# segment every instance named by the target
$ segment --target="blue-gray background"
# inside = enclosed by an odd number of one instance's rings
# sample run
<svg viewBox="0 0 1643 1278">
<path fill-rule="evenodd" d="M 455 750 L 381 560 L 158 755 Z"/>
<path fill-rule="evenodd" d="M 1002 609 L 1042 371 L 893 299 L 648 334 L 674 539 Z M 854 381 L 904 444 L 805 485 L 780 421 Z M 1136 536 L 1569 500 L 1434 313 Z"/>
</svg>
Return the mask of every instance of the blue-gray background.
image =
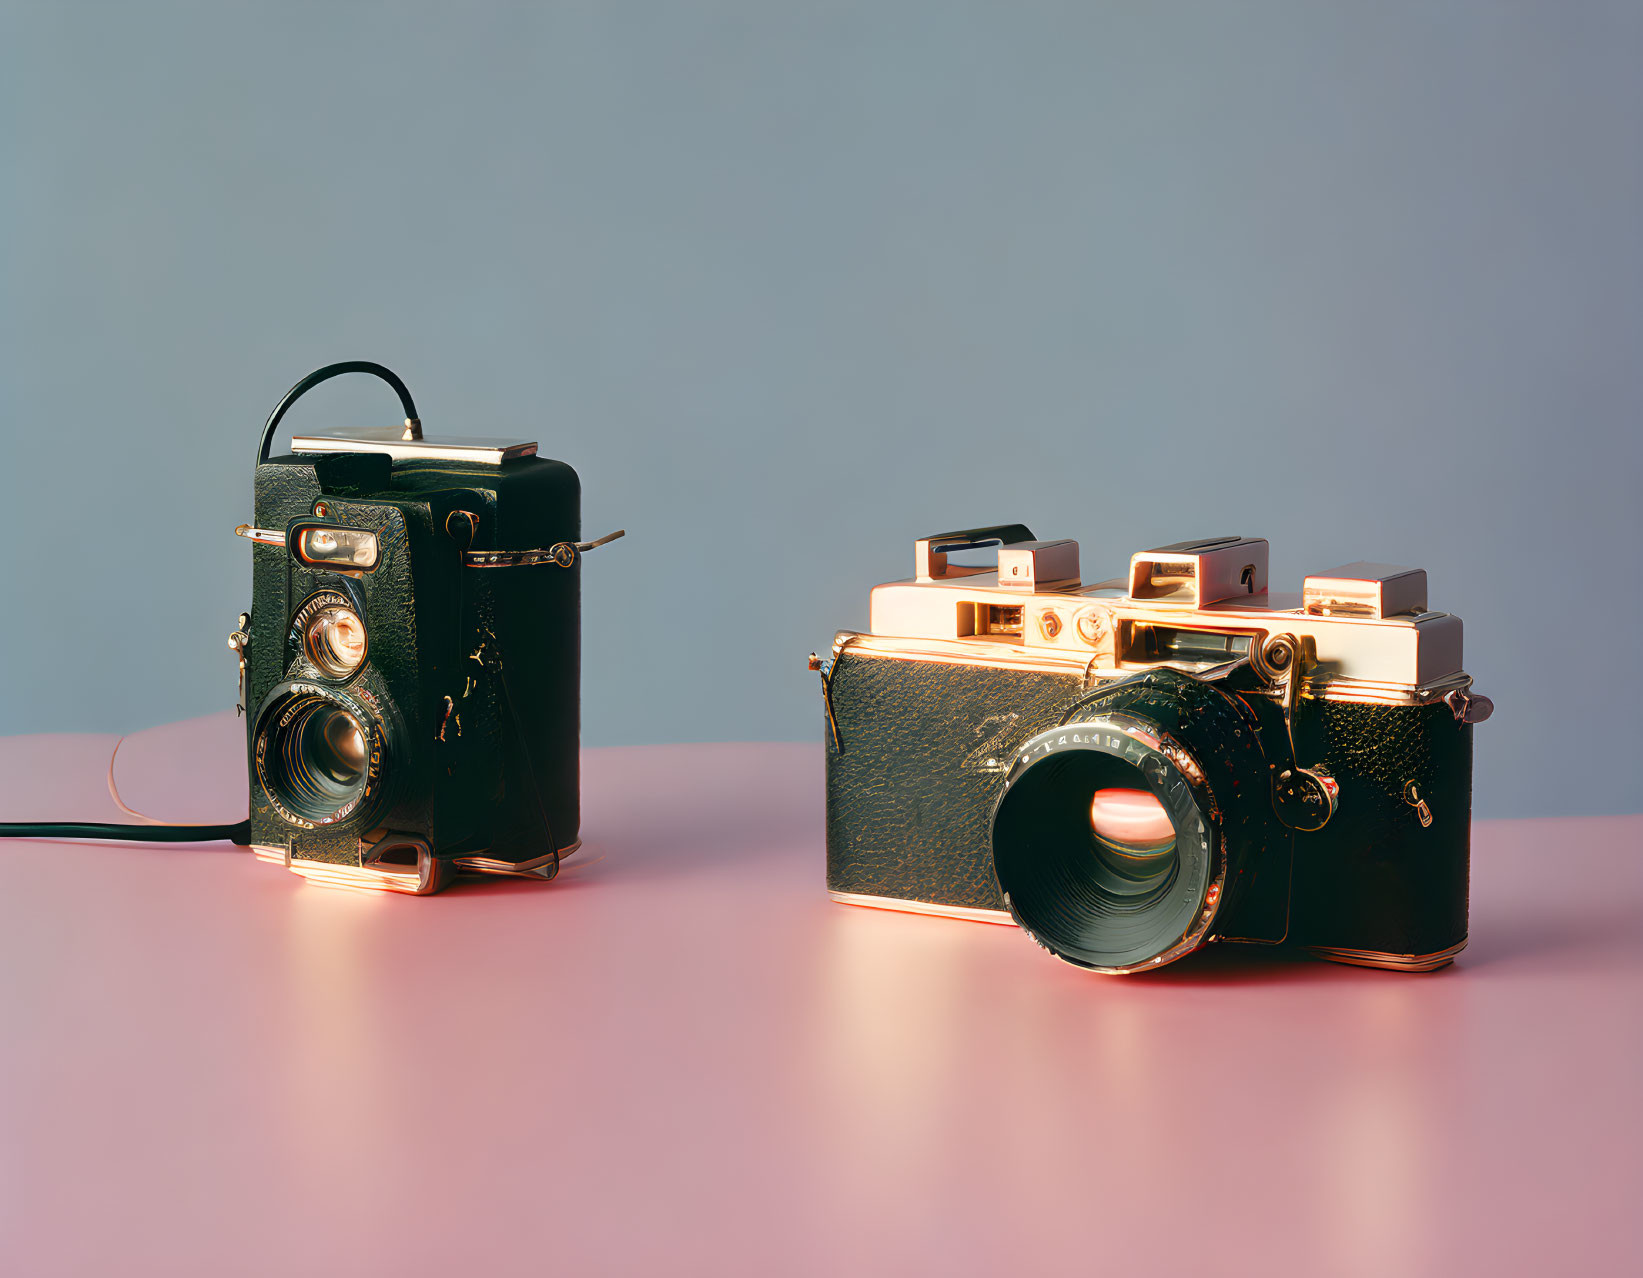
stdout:
<svg viewBox="0 0 1643 1278">
<path fill-rule="evenodd" d="M 1466 618 L 1469 666 L 1499 712 L 1478 734 L 1477 809 L 1482 816 L 1625 811 L 1641 808 L 1639 482 L 1643 469 L 1643 11 L 1637 4 L 769 4 L 4 4 L 0 9 L 0 421 L 3 425 L 0 732 L 133 729 L 230 705 L 235 671 L 223 637 L 247 599 L 250 460 L 260 422 L 282 391 L 309 368 L 346 357 L 384 360 L 409 380 L 429 430 L 531 436 L 582 471 L 588 533 L 625 525 L 629 540 L 592 558 L 586 572 L 585 738 L 590 744 L 818 737 L 820 706 L 803 655 L 864 618 L 869 585 L 908 573 L 916 534 L 1011 519 L 1082 540 L 1087 576 L 1110 575 L 1144 545 L 1232 530 L 1271 538 L 1275 587 L 1355 557 L 1425 565 L 1435 606 Z M 287 420 L 317 429 L 395 419 L 386 388 L 356 377 L 314 392 Z"/>
</svg>

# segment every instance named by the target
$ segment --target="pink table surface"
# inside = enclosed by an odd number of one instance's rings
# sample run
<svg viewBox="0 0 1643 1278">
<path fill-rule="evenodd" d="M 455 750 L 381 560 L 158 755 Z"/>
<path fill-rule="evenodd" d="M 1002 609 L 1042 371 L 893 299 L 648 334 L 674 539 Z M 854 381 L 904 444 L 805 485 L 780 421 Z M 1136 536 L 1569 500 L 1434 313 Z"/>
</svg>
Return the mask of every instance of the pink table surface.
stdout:
<svg viewBox="0 0 1643 1278">
<path fill-rule="evenodd" d="M 812 745 L 712 745 L 591 750 L 585 755 L 585 848 L 554 884 L 483 882 L 428 899 L 326 890 L 230 848 L 0 842 L 0 1269 L 9 1274 L 970 1273 L 1459 1274 L 1636 1272 L 1643 1161 L 1643 817 L 1478 823 L 1470 947 L 1451 970 L 1417 977 L 1227 951 L 1196 956 L 1150 976 L 1103 979 L 1051 961 L 1015 929 L 832 905 L 822 890 L 821 753 Z M 244 814 L 240 728 L 222 716 L 130 738 L 115 768 L 125 801 L 156 816 L 197 821 Z M 118 819 L 103 781 L 112 737 L 0 739 L 0 819 Z"/>
</svg>

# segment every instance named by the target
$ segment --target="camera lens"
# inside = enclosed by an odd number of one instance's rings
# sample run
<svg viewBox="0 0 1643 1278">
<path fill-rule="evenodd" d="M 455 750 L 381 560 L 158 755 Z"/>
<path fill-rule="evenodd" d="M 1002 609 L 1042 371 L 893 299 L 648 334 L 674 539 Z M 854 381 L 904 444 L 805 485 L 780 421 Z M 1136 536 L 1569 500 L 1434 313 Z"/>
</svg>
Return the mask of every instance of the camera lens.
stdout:
<svg viewBox="0 0 1643 1278">
<path fill-rule="evenodd" d="M 372 732 L 353 710 L 325 696 L 303 691 L 291 694 L 268 712 L 256 748 L 256 764 L 263 784 L 281 812 L 301 822 L 324 824 L 341 819 L 354 811 L 365 796 L 374 774 Z"/>
<path fill-rule="evenodd" d="M 344 678 L 354 673 L 364 660 L 367 647 L 365 627 L 360 617 L 350 608 L 338 604 L 320 608 L 309 620 L 304 632 L 304 647 L 309 658 L 320 672 L 331 678 Z"/>
<path fill-rule="evenodd" d="M 1196 771 L 1198 765 L 1176 744 L 1163 745 L 1163 733 L 1123 714 L 1045 732 L 1024 745 L 995 811 L 993 827 L 994 870 L 1013 916 L 1048 950 L 1071 963 L 1107 971 L 1128 971 L 1169 961 L 1198 947 L 1217 909 L 1224 870 L 1219 841 L 1204 800 L 1181 770 Z"/>
<path fill-rule="evenodd" d="M 1169 962 L 1199 948 L 1222 916 L 1234 927 L 1252 892 L 1266 839 L 1270 781 L 1253 708 L 1215 684 L 1175 671 L 1155 670 L 1092 691 L 1057 724 L 1019 745 L 993 814 L 992 845 L 995 876 L 1016 921 L 1054 955 L 1077 965 L 1104 971 L 1131 972 Z M 1287 867 L 1277 889 L 1288 891 Z"/>
</svg>

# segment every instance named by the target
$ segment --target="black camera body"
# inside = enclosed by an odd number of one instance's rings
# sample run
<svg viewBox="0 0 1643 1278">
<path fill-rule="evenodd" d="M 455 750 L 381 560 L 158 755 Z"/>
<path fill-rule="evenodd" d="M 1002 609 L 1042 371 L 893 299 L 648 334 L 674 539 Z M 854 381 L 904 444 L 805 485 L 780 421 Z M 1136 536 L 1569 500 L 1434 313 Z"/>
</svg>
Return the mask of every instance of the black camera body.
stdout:
<svg viewBox="0 0 1643 1278">
<path fill-rule="evenodd" d="M 255 525 L 238 530 L 255 542 L 251 609 L 229 641 L 241 657 L 241 705 L 248 718 L 251 844 L 259 855 L 327 883 L 423 893 L 436 891 L 462 870 L 553 878 L 560 858 L 578 846 L 579 810 L 580 484 L 571 466 L 535 456 L 534 443 L 423 438 L 413 418 L 404 429 L 296 438 L 292 455 L 262 459 L 255 473 Z"/>
<path fill-rule="evenodd" d="M 874 589 L 871 634 L 841 633 L 822 669 L 827 710 L 827 882 L 835 900 L 1021 925 L 1057 957 L 1104 973 L 1157 967 L 1215 940 L 1292 945 L 1340 962 L 1425 971 L 1450 962 L 1466 941 L 1473 726 L 1491 710 L 1460 669 L 1460 619 L 1426 610 L 1424 573 L 1362 563 L 1309 579 L 1301 599 L 1267 594 L 1265 541 L 1233 537 L 1174 545 L 1134 556 L 1129 580 L 1081 586 L 1075 542 L 1035 542 L 1024 527 L 1016 525 L 945 534 L 918 542 L 918 577 Z M 958 568 L 946 555 L 998 544 L 998 569 Z"/>
</svg>

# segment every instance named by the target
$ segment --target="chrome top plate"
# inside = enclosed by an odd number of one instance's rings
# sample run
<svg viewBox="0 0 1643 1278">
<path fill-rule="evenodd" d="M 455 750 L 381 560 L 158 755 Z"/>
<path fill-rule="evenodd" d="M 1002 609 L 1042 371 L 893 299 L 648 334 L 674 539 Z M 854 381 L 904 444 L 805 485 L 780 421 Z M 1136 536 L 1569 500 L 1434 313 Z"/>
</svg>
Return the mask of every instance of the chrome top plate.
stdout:
<svg viewBox="0 0 1643 1278">
<path fill-rule="evenodd" d="M 489 465 L 500 465 L 512 460 L 537 455 L 537 442 L 489 438 L 459 437 L 438 435 L 407 439 L 403 427 L 359 428 L 344 432 L 293 436 L 293 453 L 373 452 L 386 454 L 394 460 L 447 460 Z"/>
</svg>

